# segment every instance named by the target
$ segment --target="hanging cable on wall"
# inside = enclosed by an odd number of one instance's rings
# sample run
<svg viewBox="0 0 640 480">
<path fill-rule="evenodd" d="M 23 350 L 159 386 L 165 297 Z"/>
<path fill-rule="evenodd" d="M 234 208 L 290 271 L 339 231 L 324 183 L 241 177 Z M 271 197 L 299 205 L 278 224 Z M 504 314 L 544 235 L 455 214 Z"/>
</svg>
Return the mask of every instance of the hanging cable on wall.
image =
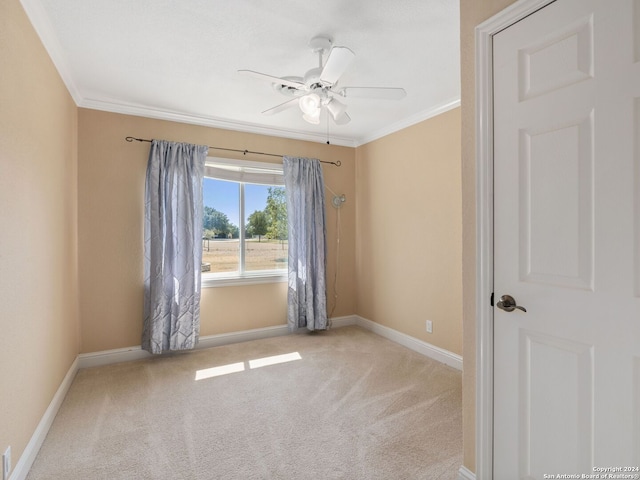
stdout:
<svg viewBox="0 0 640 480">
<path fill-rule="evenodd" d="M 338 302 L 338 288 L 340 248 L 340 213 L 342 205 L 346 202 L 346 196 L 343 194 L 339 195 L 334 192 L 329 187 L 325 185 L 326 187 L 333 195 L 331 204 L 336 210 L 336 263 L 334 272 L 333 291 L 333 304 L 330 312 L 328 316 L 328 328 L 331 328 L 332 324 L 332 318 Z"/>
</svg>

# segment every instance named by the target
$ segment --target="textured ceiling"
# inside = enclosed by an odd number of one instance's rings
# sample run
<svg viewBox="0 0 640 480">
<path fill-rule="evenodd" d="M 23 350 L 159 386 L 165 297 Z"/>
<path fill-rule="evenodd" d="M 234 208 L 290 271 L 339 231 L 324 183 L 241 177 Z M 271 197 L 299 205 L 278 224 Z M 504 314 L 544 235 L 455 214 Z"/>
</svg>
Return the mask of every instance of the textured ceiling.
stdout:
<svg viewBox="0 0 640 480">
<path fill-rule="evenodd" d="M 356 146 L 417 122 L 460 103 L 459 61 L 459 0 L 283 0 L 276 2 L 251 0 L 21 0 L 25 9 L 77 104 L 84 107 L 293 138 L 325 142 L 328 134 L 331 143 Z M 311 125 L 303 120 L 299 109 L 295 108 L 270 116 L 260 113 L 287 100 L 266 81 L 236 73 L 242 68 L 279 76 L 303 76 L 306 71 L 318 66 L 318 58 L 308 47 L 309 40 L 319 34 L 330 35 L 335 45 L 348 46 L 355 54 L 355 59 L 338 83 L 342 86 L 404 87 L 408 95 L 402 100 L 345 99 L 351 119 L 349 124 L 339 126 L 323 118 L 320 125 Z"/>
</svg>

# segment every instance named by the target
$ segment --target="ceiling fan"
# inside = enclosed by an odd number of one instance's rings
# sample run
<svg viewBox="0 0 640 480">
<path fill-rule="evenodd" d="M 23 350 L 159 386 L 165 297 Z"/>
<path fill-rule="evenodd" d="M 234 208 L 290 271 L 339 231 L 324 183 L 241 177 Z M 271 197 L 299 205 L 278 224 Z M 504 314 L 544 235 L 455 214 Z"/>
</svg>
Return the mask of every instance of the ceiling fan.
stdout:
<svg viewBox="0 0 640 480">
<path fill-rule="evenodd" d="M 303 77 L 293 76 L 277 77 L 249 70 L 239 70 L 238 72 L 272 82 L 274 89 L 283 95 L 295 98 L 261 112 L 268 115 L 279 113 L 289 108 L 298 105 L 303 114 L 303 119 L 312 124 L 319 124 L 321 111 L 324 106 L 336 124 L 341 125 L 347 124 L 351 120 L 346 111 L 347 107 L 337 98 L 364 98 L 398 100 L 405 97 L 407 92 L 402 88 L 384 87 L 337 87 L 339 79 L 353 61 L 355 54 L 349 48 L 341 46 L 332 46 L 332 40 L 325 36 L 316 36 L 309 41 L 309 46 L 318 56 L 319 66 L 306 72 Z M 323 56 L 329 52 L 326 62 L 323 65 Z"/>
</svg>

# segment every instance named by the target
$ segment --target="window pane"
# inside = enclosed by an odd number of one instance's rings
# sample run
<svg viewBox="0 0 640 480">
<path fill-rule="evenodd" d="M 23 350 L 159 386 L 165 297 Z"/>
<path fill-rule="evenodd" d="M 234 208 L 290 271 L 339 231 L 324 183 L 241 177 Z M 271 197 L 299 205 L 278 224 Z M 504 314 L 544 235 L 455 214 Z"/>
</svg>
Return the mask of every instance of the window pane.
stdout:
<svg viewBox="0 0 640 480">
<path fill-rule="evenodd" d="M 203 184 L 203 200 L 204 204 L 203 225 L 203 272 L 239 272 L 239 267 L 239 204 L 239 183 L 224 181 L 209 178 L 205 178 Z"/>
<path fill-rule="evenodd" d="M 286 199 L 284 193 L 284 188 L 263 185 L 245 184 L 245 229 L 246 233 L 245 248 L 245 271 L 250 271 L 286 269 L 288 252 L 287 231 Z"/>
</svg>

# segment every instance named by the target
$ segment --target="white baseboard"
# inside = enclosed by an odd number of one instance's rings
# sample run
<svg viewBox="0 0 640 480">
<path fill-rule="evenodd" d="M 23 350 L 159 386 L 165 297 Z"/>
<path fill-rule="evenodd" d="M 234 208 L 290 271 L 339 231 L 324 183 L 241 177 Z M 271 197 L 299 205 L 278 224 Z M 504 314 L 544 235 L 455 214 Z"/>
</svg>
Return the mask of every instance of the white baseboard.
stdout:
<svg viewBox="0 0 640 480">
<path fill-rule="evenodd" d="M 151 354 L 141 349 L 140 345 L 135 347 L 131 347 L 79 354 L 78 357 L 78 368 L 87 368 L 112 364 L 142 359 L 151 357 Z"/>
<path fill-rule="evenodd" d="M 458 472 L 457 480 L 476 480 L 476 475 L 464 466 L 461 466 Z"/>
<path fill-rule="evenodd" d="M 331 328 L 337 328 L 354 325 L 358 325 L 358 319 L 357 315 L 347 315 L 349 316 L 334 317 L 330 319 L 331 324 Z"/>
<path fill-rule="evenodd" d="M 408 335 L 359 316 L 357 316 L 357 325 L 362 327 L 417 352 L 461 371 L 463 367 L 463 360 L 461 356 Z"/>
<path fill-rule="evenodd" d="M 229 333 L 200 337 L 196 349 L 201 349 L 225 345 L 258 339 L 284 335 L 289 333 L 286 325 L 283 325 Z M 120 363 L 128 361 L 144 359 L 154 357 L 140 346 L 122 348 L 83 354 L 78 355 L 79 363 L 79 368 L 86 368 Z"/>
<path fill-rule="evenodd" d="M 78 370 L 78 358 L 76 357 L 60 385 L 29 441 L 18 461 L 13 471 L 9 476 L 9 480 L 25 480 L 32 465 L 47 435 L 57 413 L 75 377 Z"/>
<path fill-rule="evenodd" d="M 457 369 L 462 371 L 462 357 L 458 355 L 362 317 L 354 315 L 331 318 L 332 328 L 338 328 L 350 325 L 357 325 L 422 354 Z M 290 334 L 287 325 L 281 325 L 243 331 L 200 337 L 199 342 L 196 349 L 208 348 Z M 147 358 L 153 356 L 138 346 L 83 354 L 78 355 L 78 368 L 86 368 L 106 365 Z"/>
<path fill-rule="evenodd" d="M 286 335 L 290 333 L 287 325 L 279 325 L 277 326 L 267 327 L 242 331 L 200 337 L 196 349 L 208 348 L 261 339 Z"/>
<path fill-rule="evenodd" d="M 289 334 L 288 325 L 280 325 L 249 330 L 213 335 L 200 337 L 196 349 L 208 348 L 255 340 L 285 335 Z M 81 354 L 78 357 L 78 368 L 86 368 L 107 365 L 129 361 L 143 359 L 152 357 L 152 355 L 138 346 Z M 353 325 L 357 324 L 357 319 L 355 315 L 338 317 L 330 319 L 334 328 L 349 325 Z"/>
</svg>

